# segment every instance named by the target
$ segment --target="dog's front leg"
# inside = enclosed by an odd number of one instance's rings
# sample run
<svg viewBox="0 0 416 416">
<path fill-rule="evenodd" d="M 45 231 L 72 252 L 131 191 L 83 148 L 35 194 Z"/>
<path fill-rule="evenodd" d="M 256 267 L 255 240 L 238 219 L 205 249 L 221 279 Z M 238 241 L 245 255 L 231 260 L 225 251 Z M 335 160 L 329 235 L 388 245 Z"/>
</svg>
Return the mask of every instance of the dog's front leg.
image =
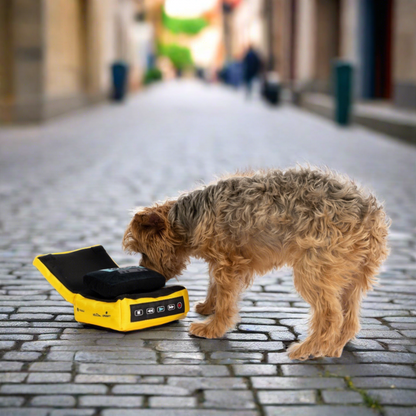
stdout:
<svg viewBox="0 0 416 416">
<path fill-rule="evenodd" d="M 215 279 L 211 270 L 210 271 L 210 276 L 206 299 L 203 301 L 197 301 L 195 304 L 195 311 L 200 314 L 208 316 L 214 313 L 215 304 L 216 300 L 216 295 L 217 291 Z"/>
<path fill-rule="evenodd" d="M 196 336 L 206 338 L 217 338 L 221 337 L 230 329 L 234 327 L 238 320 L 238 302 L 241 289 L 241 279 L 236 275 L 234 267 L 218 265 L 212 268 L 212 277 L 215 282 L 216 296 L 214 310 L 216 312 L 204 321 L 191 324 L 190 329 L 190 333 Z"/>
</svg>

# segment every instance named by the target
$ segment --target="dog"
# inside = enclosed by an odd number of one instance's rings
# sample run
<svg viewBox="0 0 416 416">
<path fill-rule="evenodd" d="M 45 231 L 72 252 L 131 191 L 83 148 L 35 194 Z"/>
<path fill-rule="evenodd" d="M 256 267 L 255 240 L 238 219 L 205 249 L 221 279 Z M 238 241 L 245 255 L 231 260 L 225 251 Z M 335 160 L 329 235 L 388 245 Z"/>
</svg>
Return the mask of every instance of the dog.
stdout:
<svg viewBox="0 0 416 416">
<path fill-rule="evenodd" d="M 217 181 L 173 199 L 140 209 L 135 213 L 125 232 L 122 245 L 128 253 L 142 253 L 141 265 L 159 272 L 168 280 L 181 274 L 192 257 L 204 259 L 209 267 L 209 284 L 206 299 L 197 303 L 195 309 L 197 313 L 209 316 L 205 321 L 191 323 L 190 333 L 197 337 L 220 338 L 238 322 L 238 303 L 241 293 L 252 284 L 254 277 L 286 265 L 293 268 L 294 288 L 311 307 L 307 338 L 302 342 L 292 344 L 288 350 L 290 359 L 306 360 L 310 357 L 340 357 L 346 343 L 355 337 L 360 329 L 359 315 L 361 299 L 373 286 L 380 266 L 388 254 L 387 238 L 390 222 L 382 206 L 373 195 L 359 187 L 355 182 L 328 169 L 297 166 L 286 170 L 246 171 L 223 177 Z"/>
</svg>

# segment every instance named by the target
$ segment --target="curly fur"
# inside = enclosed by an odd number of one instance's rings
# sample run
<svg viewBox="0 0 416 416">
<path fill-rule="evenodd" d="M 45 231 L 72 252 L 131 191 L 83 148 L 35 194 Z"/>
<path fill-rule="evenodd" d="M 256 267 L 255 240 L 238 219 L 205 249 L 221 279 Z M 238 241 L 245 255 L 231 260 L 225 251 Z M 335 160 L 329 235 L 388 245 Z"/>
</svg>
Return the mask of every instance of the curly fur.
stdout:
<svg viewBox="0 0 416 416">
<path fill-rule="evenodd" d="M 160 271 L 168 279 L 180 275 L 185 268 L 191 256 L 204 259 L 209 265 L 210 281 L 206 300 L 195 305 L 197 312 L 209 316 L 205 321 L 191 324 L 190 331 L 194 335 L 207 338 L 221 337 L 238 322 L 238 301 L 242 291 L 252 284 L 254 277 L 285 265 L 292 267 L 294 272 L 294 284 L 297 291 L 311 306 L 312 313 L 309 324 L 309 335 L 303 342 L 290 345 L 289 352 L 291 359 L 306 359 L 310 356 L 340 356 L 345 344 L 356 335 L 360 328 L 359 317 L 361 298 L 374 285 L 379 267 L 388 254 L 387 241 L 389 221 L 381 205 L 371 193 L 366 192 L 349 179 L 327 170 L 298 167 L 286 171 L 276 170 L 236 173 L 204 187 L 182 195 L 177 199 L 141 209 L 136 213 L 126 231 L 122 245 L 127 251 L 142 253 L 141 265 Z"/>
</svg>

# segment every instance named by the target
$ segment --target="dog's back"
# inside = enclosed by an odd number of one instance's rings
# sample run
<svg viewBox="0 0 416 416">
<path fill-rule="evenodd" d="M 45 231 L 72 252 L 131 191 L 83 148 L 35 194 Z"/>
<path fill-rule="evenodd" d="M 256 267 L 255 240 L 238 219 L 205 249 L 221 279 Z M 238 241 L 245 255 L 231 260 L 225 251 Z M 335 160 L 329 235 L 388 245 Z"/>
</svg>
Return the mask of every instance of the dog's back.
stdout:
<svg viewBox="0 0 416 416">
<path fill-rule="evenodd" d="M 203 231 L 203 238 L 218 241 L 227 241 L 242 248 L 248 245 L 254 250 L 264 250 L 266 245 L 277 252 L 290 251 L 291 255 L 283 255 L 287 264 L 296 251 L 312 249 L 344 249 L 346 245 L 353 246 L 360 245 L 360 250 L 364 249 L 362 239 L 367 239 L 368 252 L 377 252 L 379 257 L 384 259 L 387 254 L 386 242 L 388 223 L 383 208 L 372 194 L 363 190 L 352 181 L 331 171 L 305 168 L 295 168 L 284 171 L 276 170 L 238 174 L 222 179 L 215 183 L 179 197 L 168 217 L 192 238 L 202 237 L 198 229 Z"/>
</svg>

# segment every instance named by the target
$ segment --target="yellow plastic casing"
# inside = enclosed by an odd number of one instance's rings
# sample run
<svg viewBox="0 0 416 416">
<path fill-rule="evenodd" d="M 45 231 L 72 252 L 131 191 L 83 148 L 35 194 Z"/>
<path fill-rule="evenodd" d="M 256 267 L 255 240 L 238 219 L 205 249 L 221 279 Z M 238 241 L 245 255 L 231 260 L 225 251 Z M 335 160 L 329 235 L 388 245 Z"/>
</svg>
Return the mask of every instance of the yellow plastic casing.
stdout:
<svg viewBox="0 0 416 416">
<path fill-rule="evenodd" d="M 33 264 L 42 274 L 46 279 L 63 297 L 66 300 L 74 305 L 74 314 L 75 320 L 81 323 L 89 324 L 124 332 L 137 330 L 160 325 L 184 318 L 189 311 L 189 299 L 187 290 L 183 286 L 178 286 L 178 290 L 172 291 L 176 287 L 166 287 L 154 293 L 158 295 L 153 297 L 152 293 L 145 293 L 146 297 L 140 297 L 135 299 L 127 298 L 103 301 L 87 298 L 78 293 L 71 292 L 44 264 L 39 258 L 44 255 L 34 258 Z M 155 313 L 155 318 L 142 320 L 133 322 L 132 316 L 134 309 L 138 309 L 141 305 L 150 304 L 166 304 L 167 301 L 178 298 L 183 302 L 183 307 L 180 313 L 167 316 L 157 317 L 157 313 Z M 73 253 L 72 252 L 52 253 L 55 255 Z M 162 294 L 166 291 L 166 295 Z"/>
</svg>

